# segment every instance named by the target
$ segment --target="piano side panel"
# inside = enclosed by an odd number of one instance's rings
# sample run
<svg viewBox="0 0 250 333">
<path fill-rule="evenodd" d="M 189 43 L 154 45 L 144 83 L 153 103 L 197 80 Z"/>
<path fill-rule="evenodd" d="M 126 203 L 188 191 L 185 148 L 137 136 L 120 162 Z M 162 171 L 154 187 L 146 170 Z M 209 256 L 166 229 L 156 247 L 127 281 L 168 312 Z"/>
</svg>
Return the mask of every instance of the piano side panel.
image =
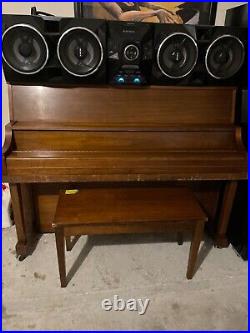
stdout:
<svg viewBox="0 0 250 333">
<path fill-rule="evenodd" d="M 117 124 L 129 125 L 142 124 L 146 126 L 157 125 L 180 124 L 232 124 L 234 121 L 235 99 L 236 89 L 231 87 L 149 87 L 141 89 L 102 87 L 94 87 L 60 88 L 36 86 L 12 86 L 12 107 L 11 112 L 13 121 L 76 122 L 85 123 L 91 126 L 98 124 L 98 126 L 112 123 Z"/>
</svg>

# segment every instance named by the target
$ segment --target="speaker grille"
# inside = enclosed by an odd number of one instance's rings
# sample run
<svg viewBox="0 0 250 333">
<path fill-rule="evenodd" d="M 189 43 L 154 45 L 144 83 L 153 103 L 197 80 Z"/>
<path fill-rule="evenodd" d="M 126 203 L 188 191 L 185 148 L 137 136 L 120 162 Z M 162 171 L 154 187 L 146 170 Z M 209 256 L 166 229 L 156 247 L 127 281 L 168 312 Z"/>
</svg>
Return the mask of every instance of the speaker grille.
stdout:
<svg viewBox="0 0 250 333">
<path fill-rule="evenodd" d="M 210 45 L 207 50 L 205 60 L 206 68 L 208 72 L 213 78 L 218 79 L 227 79 L 231 77 L 237 73 L 240 69 L 243 64 L 245 55 L 244 46 L 240 39 L 234 36 L 230 35 L 223 35 L 214 40 Z"/>
<path fill-rule="evenodd" d="M 63 33 L 58 42 L 57 50 L 57 54 L 60 62 L 64 69 L 72 75 L 79 77 L 85 77 L 91 75 L 96 72 L 103 61 L 103 48 L 101 43 L 98 37 L 95 33 L 88 29 L 83 27 L 74 27 L 69 29 Z"/>
<path fill-rule="evenodd" d="M 185 33 L 178 32 L 170 35 L 163 40 L 160 45 L 157 52 L 157 63 L 160 70 L 162 74 L 172 79 L 179 79 L 184 77 L 188 75 L 193 69 L 196 64 L 198 56 L 198 49 L 197 45 L 195 41 L 192 37 Z"/>
<path fill-rule="evenodd" d="M 25 74 L 30 75 L 35 74 L 41 71 L 47 63 L 49 55 L 49 50 L 46 42 L 43 36 L 37 29 L 32 26 L 25 24 L 18 24 L 12 26 L 6 30 L 3 34 L 2 41 L 2 55 L 4 60 L 9 67 L 15 71 L 21 74 Z"/>
</svg>

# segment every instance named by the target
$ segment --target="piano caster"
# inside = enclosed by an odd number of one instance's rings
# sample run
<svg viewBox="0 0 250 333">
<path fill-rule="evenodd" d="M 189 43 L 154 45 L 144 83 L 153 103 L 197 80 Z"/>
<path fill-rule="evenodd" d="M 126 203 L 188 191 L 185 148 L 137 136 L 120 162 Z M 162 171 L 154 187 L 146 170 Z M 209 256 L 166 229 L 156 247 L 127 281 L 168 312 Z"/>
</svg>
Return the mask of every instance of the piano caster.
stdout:
<svg viewBox="0 0 250 333">
<path fill-rule="evenodd" d="M 229 245 L 230 244 L 227 238 L 225 237 L 227 236 L 217 236 L 217 237 L 214 243 L 214 247 L 219 248 L 227 248 Z"/>
<path fill-rule="evenodd" d="M 20 241 L 18 241 L 16 245 L 16 259 L 17 257 L 18 261 L 22 261 L 28 256 L 31 254 L 32 254 L 31 247 L 29 243 L 25 243 Z"/>
<path fill-rule="evenodd" d="M 16 255 L 17 260 L 21 262 L 26 259 L 27 256 L 23 255 Z"/>
<path fill-rule="evenodd" d="M 177 235 L 177 241 L 178 245 L 183 245 L 183 233 L 182 232 L 178 232 Z"/>
</svg>

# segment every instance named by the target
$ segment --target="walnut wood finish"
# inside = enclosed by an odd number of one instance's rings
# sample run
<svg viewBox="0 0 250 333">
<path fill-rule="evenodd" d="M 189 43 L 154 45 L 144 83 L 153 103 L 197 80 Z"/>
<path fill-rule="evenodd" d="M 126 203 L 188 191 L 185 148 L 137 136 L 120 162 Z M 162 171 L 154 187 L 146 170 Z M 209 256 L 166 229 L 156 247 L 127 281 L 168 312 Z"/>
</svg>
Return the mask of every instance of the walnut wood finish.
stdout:
<svg viewBox="0 0 250 333">
<path fill-rule="evenodd" d="M 16 123 L 13 130 L 14 142 L 15 147 L 6 162 L 8 170 L 8 180 L 14 182 L 31 182 L 120 181 L 141 181 L 192 180 L 208 180 L 245 179 L 247 175 L 247 161 L 246 154 L 240 139 L 240 129 L 232 126 L 218 126 L 214 128 L 202 126 L 180 128 L 175 126 L 159 130 L 133 130 L 126 129 L 112 131 L 111 129 L 100 131 L 90 129 L 81 131 L 79 127 L 76 131 L 69 128 L 53 130 L 31 130 L 31 128 L 24 130 L 22 123 Z"/>
<path fill-rule="evenodd" d="M 122 187 L 113 189 L 101 188 L 93 188 L 82 190 L 75 194 L 65 194 L 65 192 L 61 191 L 59 198 L 53 225 L 55 231 L 61 287 L 66 287 L 67 283 L 65 259 L 65 237 L 67 245 L 69 236 L 78 236 L 86 234 L 101 234 L 155 232 L 165 232 L 169 230 L 181 232 L 187 230 L 192 232 L 193 236 L 190 249 L 187 273 L 187 278 L 190 279 L 194 276 L 195 265 L 200 244 L 203 234 L 204 224 L 207 220 L 207 217 L 199 205 L 192 191 L 187 188 L 178 187 L 158 188 L 154 187 L 142 188 L 126 188 Z"/>
<path fill-rule="evenodd" d="M 187 151 L 191 150 L 196 151 L 212 150 L 237 151 L 236 142 L 237 144 L 235 128 L 223 128 L 212 131 L 208 131 L 204 128 L 194 130 L 189 128 L 185 132 L 181 129 L 168 129 L 164 131 L 141 131 L 139 130 L 135 131 L 121 130 L 117 133 L 112 131 L 80 131 L 40 131 L 38 136 L 38 131 L 30 131 L 16 130 L 14 134 L 14 139 L 16 143 L 16 152 L 28 151 L 37 152 L 37 157 L 39 157 L 39 152 L 47 152 L 48 157 L 54 156 L 48 152 L 58 153 L 59 152 L 106 152 L 134 152 L 138 153 L 142 152 L 146 152 Z M 117 138 L 119 134 L 119 141 Z"/>
<path fill-rule="evenodd" d="M 37 228 L 41 233 L 48 232 L 52 232 L 52 225 L 55 214 L 57 204 L 60 190 L 73 189 L 84 190 L 94 188 L 104 188 L 108 189 L 112 188 L 129 187 L 137 187 L 139 186 L 143 189 L 154 186 L 169 187 L 167 186 L 176 187 L 182 186 L 189 187 L 195 194 L 197 199 L 209 218 L 209 222 L 207 225 L 212 236 L 216 227 L 214 224 L 216 221 L 215 217 L 216 217 L 218 202 L 220 196 L 222 185 L 221 187 L 221 182 L 204 182 L 190 181 L 186 182 L 182 181 L 183 182 L 133 182 L 119 183 L 121 182 L 113 183 L 101 183 L 97 182 L 93 183 L 41 183 L 32 185 L 35 204 L 37 211 L 36 220 L 37 224 Z"/>
<path fill-rule="evenodd" d="M 192 279 L 194 275 L 195 271 L 196 260 L 198 253 L 201 240 L 203 235 L 204 227 L 204 221 L 200 221 L 200 222 L 196 224 L 196 228 L 193 231 L 193 237 L 191 243 L 189 255 L 188 266 L 186 275 L 187 279 Z"/>
<path fill-rule="evenodd" d="M 208 182 L 234 181 L 247 178 L 247 157 L 241 139 L 241 129 L 234 126 L 236 89 L 231 87 L 150 87 L 143 89 L 117 89 L 103 86 L 67 88 L 24 86 L 9 86 L 9 92 L 11 124 L 7 125 L 5 146 L 3 152 L 3 180 L 14 184 L 18 187 L 24 185 L 32 189 L 36 225 L 41 232 L 51 231 L 51 224 L 55 211 L 58 195 L 55 189 L 76 187 L 80 188 L 92 183 L 109 185 L 124 182 L 124 186 L 131 183 L 141 184 L 151 182 L 165 186 L 170 182 L 182 183 L 187 181 L 193 186 L 199 187 L 197 196 L 212 221 L 218 209 L 217 204 L 220 194 L 219 183 L 212 192 L 206 187 Z M 216 243 L 224 244 L 227 224 L 223 213 L 216 229 L 220 234 Z M 19 211 L 18 201 L 22 202 L 19 191 L 15 191 L 18 200 L 12 200 L 17 207 L 13 210 Z M 229 214 L 230 207 L 225 199 L 222 208 Z M 20 217 L 15 223 L 22 223 Z"/>
<path fill-rule="evenodd" d="M 119 89 L 111 87 L 88 87 L 64 88 L 25 86 L 12 86 L 12 92 L 13 108 L 12 112 L 14 121 L 48 122 L 67 122 L 84 123 L 90 126 L 113 124 L 122 124 L 122 126 L 134 126 L 134 124 L 144 124 L 145 126 L 175 124 L 233 124 L 235 115 L 235 99 L 236 89 L 229 87 L 163 87 L 159 86 L 155 87 L 147 87 L 143 89 L 125 88 L 127 89 Z"/>
<path fill-rule="evenodd" d="M 63 192 L 60 193 L 55 216 L 54 222 L 58 227 L 62 224 L 65 226 L 78 225 L 80 220 L 85 224 L 100 224 L 108 222 L 111 223 L 124 223 L 126 224 L 138 222 L 171 221 L 201 220 L 206 219 L 206 215 L 197 203 L 194 195 L 190 189 L 186 188 L 159 188 L 155 187 L 143 188 L 129 188 L 120 187 L 111 189 L 103 188 L 90 188 L 82 190 L 75 194 L 66 194 Z M 182 207 L 179 213 L 177 207 Z"/>
<path fill-rule="evenodd" d="M 6 158 L 8 155 L 12 150 L 13 141 L 13 137 L 12 136 L 13 132 L 12 128 L 11 123 L 10 123 L 5 126 L 5 140 L 4 144 L 2 148 L 2 175 L 3 177 L 7 176 L 7 171 Z"/>
<path fill-rule="evenodd" d="M 10 190 L 12 203 L 14 218 L 15 220 L 16 230 L 18 241 L 16 248 L 17 253 L 22 254 L 26 252 L 27 240 L 26 231 L 22 208 L 21 195 L 20 185 L 16 184 L 10 184 Z"/>
<path fill-rule="evenodd" d="M 33 251 L 36 245 L 37 237 L 35 236 L 36 232 L 35 227 L 35 216 L 33 200 L 33 196 L 31 186 L 27 184 L 20 184 L 10 183 L 10 189 L 13 211 L 15 222 L 18 241 L 16 245 L 16 253 L 20 260 L 25 257 Z"/>
<path fill-rule="evenodd" d="M 215 245 L 216 243 L 218 247 L 225 247 L 229 245 L 229 243 L 225 235 L 226 234 L 232 208 L 237 188 L 237 183 L 236 181 L 226 182 L 223 198 L 222 207 L 220 213 L 220 219 L 219 217 L 220 223 L 217 229 Z"/>
<path fill-rule="evenodd" d="M 61 228 L 57 228 L 55 231 L 56 244 L 57 250 L 58 256 L 57 254 L 58 259 L 59 273 L 60 275 L 61 287 L 66 287 L 67 285 L 66 271 L 65 256 L 65 247 L 63 229 Z"/>
</svg>

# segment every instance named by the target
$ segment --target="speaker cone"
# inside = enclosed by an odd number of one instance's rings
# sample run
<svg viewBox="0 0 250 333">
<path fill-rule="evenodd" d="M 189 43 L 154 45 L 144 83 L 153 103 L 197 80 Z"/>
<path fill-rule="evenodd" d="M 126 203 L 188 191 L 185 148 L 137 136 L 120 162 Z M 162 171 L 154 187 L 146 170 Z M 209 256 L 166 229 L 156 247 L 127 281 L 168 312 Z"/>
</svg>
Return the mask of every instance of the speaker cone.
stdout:
<svg viewBox="0 0 250 333">
<path fill-rule="evenodd" d="M 157 63 L 160 70 L 164 75 L 172 79 L 179 79 L 184 77 L 188 75 L 193 69 L 196 64 L 198 56 L 198 50 L 197 45 L 194 39 L 190 36 L 184 33 L 174 33 L 164 39 L 160 45 L 157 52 Z"/>
<path fill-rule="evenodd" d="M 227 79 L 231 77 L 237 73 L 240 69 L 244 61 L 245 54 L 244 47 L 243 43 L 236 37 L 231 35 L 223 35 L 214 40 L 210 45 L 207 50 L 205 60 L 206 67 L 208 72 L 213 78 L 218 79 Z"/>
<path fill-rule="evenodd" d="M 57 54 L 60 62 L 64 69 L 74 76 L 85 77 L 91 75 L 97 71 L 103 60 L 103 48 L 101 43 L 98 37 L 95 33 L 88 29 L 83 27 L 73 27 L 63 33 L 58 42 L 57 50 Z"/>
<path fill-rule="evenodd" d="M 3 34 L 2 41 L 2 55 L 4 60 L 9 67 L 15 71 L 21 74 L 35 74 L 42 70 L 46 64 L 49 56 L 49 52 L 47 44 L 44 38 L 40 32 L 35 28 L 29 25 L 23 24 L 18 24 L 12 26 L 6 30 Z"/>
</svg>

